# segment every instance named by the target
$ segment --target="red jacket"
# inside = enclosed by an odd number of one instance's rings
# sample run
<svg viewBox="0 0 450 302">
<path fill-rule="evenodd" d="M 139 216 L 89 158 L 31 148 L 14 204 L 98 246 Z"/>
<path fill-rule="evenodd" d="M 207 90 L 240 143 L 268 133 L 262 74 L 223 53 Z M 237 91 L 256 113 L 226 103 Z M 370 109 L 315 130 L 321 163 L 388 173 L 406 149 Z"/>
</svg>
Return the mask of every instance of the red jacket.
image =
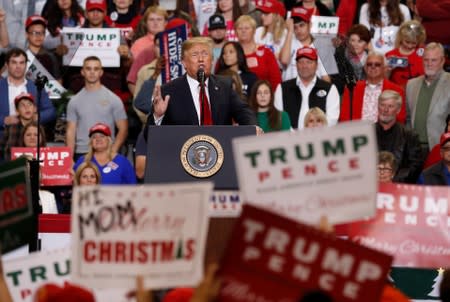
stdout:
<svg viewBox="0 0 450 302">
<path fill-rule="evenodd" d="M 353 91 L 353 105 L 352 118 L 350 118 L 350 100 L 349 91 L 347 87 L 345 88 L 342 100 L 339 121 L 360 120 L 362 115 L 363 102 L 364 92 L 366 85 L 366 80 L 361 80 L 357 82 L 357 83 Z M 402 99 L 402 106 L 401 110 L 397 116 L 397 121 L 405 125 L 406 119 L 406 103 L 404 91 L 401 87 L 384 78 L 382 86 L 382 91 L 387 90 L 393 90 L 397 92 L 401 95 Z"/>
</svg>

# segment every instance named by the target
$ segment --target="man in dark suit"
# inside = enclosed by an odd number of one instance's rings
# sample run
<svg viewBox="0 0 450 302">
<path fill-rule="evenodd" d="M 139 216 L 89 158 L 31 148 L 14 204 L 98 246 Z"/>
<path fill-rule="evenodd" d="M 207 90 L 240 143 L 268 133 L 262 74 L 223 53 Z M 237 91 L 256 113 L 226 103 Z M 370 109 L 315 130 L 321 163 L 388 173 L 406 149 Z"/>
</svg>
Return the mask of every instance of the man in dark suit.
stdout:
<svg viewBox="0 0 450 302">
<path fill-rule="evenodd" d="M 153 105 L 146 125 L 231 125 L 233 120 L 241 125 L 256 125 L 255 115 L 246 103 L 242 101 L 232 87 L 232 83 L 231 79 L 219 77 L 210 74 L 212 58 L 212 45 L 209 38 L 201 37 L 197 37 L 186 40 L 183 44 L 182 49 L 182 62 L 186 71 L 185 75 L 170 82 L 162 86 L 156 85 L 153 94 Z M 203 98 L 204 102 L 201 101 L 202 92 L 200 88 L 200 83 L 197 79 L 197 73 L 200 68 L 204 70 L 205 74 L 205 80 L 206 94 Z M 202 122 L 202 117 L 206 119 Z"/>
</svg>

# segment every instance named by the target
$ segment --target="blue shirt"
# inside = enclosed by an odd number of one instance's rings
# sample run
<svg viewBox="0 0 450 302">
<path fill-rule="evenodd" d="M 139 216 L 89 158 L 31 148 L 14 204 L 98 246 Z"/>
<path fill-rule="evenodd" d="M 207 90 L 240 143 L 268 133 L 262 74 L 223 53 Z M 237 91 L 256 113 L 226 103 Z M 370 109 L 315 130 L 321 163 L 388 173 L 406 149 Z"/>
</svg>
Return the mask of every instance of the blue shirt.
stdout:
<svg viewBox="0 0 450 302">
<path fill-rule="evenodd" d="M 136 175 L 134 169 L 131 164 L 127 158 L 119 154 L 117 154 L 110 162 L 102 166 L 96 160 L 94 156 L 91 161 L 97 166 L 100 172 L 101 176 L 101 184 L 137 184 Z M 85 157 L 83 154 L 77 161 L 74 166 L 74 170 L 76 170 L 80 164 L 84 162 Z"/>
<path fill-rule="evenodd" d="M 448 186 L 449 185 L 450 187 L 450 171 L 445 167 L 447 166 L 443 165 L 443 174 L 445 177 Z M 417 181 L 417 184 L 422 184 L 420 185 L 426 184 L 423 182 L 425 182 L 423 173 L 421 173 Z"/>
</svg>

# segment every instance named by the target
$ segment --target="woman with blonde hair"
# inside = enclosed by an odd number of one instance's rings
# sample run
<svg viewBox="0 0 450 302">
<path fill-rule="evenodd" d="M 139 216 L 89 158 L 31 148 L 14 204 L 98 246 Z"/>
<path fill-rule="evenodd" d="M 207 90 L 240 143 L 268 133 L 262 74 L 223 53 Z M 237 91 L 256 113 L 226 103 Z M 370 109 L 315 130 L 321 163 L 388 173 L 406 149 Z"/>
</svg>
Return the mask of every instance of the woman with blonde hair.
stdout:
<svg viewBox="0 0 450 302">
<path fill-rule="evenodd" d="M 388 65 L 391 71 L 389 80 L 403 87 L 405 87 L 408 80 L 424 74 L 423 61 L 424 45 L 426 38 L 426 34 L 425 29 L 421 23 L 415 20 L 411 20 L 403 23 L 397 32 L 394 49 L 386 53 L 385 57 L 387 58 Z"/>
<path fill-rule="evenodd" d="M 86 162 L 86 161 L 80 164 L 75 172 L 74 180 L 74 185 L 93 185 L 100 184 L 101 182 L 101 175 L 96 165 L 92 162 Z"/>
<path fill-rule="evenodd" d="M 310 128 L 326 126 L 328 125 L 328 123 L 326 115 L 321 109 L 317 107 L 312 107 L 314 108 L 309 109 L 305 116 L 304 123 L 304 128 Z"/>
<path fill-rule="evenodd" d="M 255 73 L 258 79 L 269 81 L 274 90 L 281 82 L 281 72 L 278 67 L 278 63 L 274 54 L 270 49 L 263 45 L 258 45 L 255 41 L 256 21 L 251 17 L 247 15 L 243 15 L 237 19 L 235 26 L 237 38 L 244 51 L 247 64 L 251 72 Z"/>
<path fill-rule="evenodd" d="M 278 61 L 281 49 L 284 44 L 287 34 L 287 29 L 284 17 L 286 11 L 283 4 L 277 0 L 257 1 L 256 9 L 262 12 L 261 16 L 262 26 L 256 28 L 255 35 L 255 43 L 263 45 L 271 49 Z"/>
<path fill-rule="evenodd" d="M 134 184 L 137 182 L 135 172 L 131 164 L 128 159 L 120 154 L 118 154 L 111 149 L 113 144 L 111 136 L 111 131 L 108 125 L 102 123 L 98 123 L 89 129 L 89 150 L 87 154 L 78 159 L 74 166 L 75 172 L 83 162 L 91 162 L 95 164 L 100 172 L 101 176 L 101 184 Z"/>
</svg>

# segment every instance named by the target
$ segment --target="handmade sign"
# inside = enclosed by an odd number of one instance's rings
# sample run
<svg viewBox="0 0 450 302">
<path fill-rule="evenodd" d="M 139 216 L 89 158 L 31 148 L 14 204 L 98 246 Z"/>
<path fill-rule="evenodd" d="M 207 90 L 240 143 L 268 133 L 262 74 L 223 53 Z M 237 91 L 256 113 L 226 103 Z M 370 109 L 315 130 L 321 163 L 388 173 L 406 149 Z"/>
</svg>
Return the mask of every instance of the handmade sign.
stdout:
<svg viewBox="0 0 450 302">
<path fill-rule="evenodd" d="M 68 53 L 63 56 L 63 66 L 82 66 L 85 58 L 89 56 L 97 56 L 101 61 L 103 67 L 120 67 L 120 56 L 118 52 L 121 37 L 120 30 L 116 28 L 82 28 L 64 27 L 62 31 L 63 39 L 63 43 L 68 49 Z"/>
<path fill-rule="evenodd" d="M 27 244 L 34 231 L 32 222 L 33 214 L 33 209 L 31 197 L 30 180 L 27 164 L 27 160 L 25 158 L 13 161 L 4 164 L 0 166 L 0 245 L 3 253 L 6 253 L 26 244 Z"/>
<path fill-rule="evenodd" d="M 147 186 L 89 186 L 76 187 L 73 193 L 71 226 L 73 251 L 72 256 L 74 282 L 97 288 L 107 287 L 130 288 L 134 287 L 136 274 L 144 275 L 151 289 L 184 286 L 196 286 L 203 276 L 204 250 L 209 221 L 208 214 L 208 202 L 212 188 L 212 182 Z"/>
<path fill-rule="evenodd" d="M 185 24 L 181 25 L 165 31 L 159 34 L 159 39 L 160 55 L 166 57 L 166 64 L 161 71 L 161 76 L 163 84 L 168 82 L 173 79 L 177 78 L 184 74 L 184 68 L 181 61 L 182 55 L 182 46 L 183 42 L 187 39 L 187 28 Z"/>
<path fill-rule="evenodd" d="M 392 261 L 392 257 L 377 251 L 361 246 L 350 241 L 337 238 L 332 234 L 325 233 L 314 228 L 277 215 L 265 210 L 249 205 L 244 205 L 243 212 L 236 224 L 224 258 L 219 276 L 222 281 L 222 287 L 220 293 L 220 301 L 234 302 L 235 301 L 296 302 L 307 292 L 311 290 L 321 290 L 331 295 L 334 301 L 346 302 L 357 301 L 378 302 Z"/>
<path fill-rule="evenodd" d="M 331 224 L 347 222 L 375 214 L 375 203 L 377 188 L 376 159 L 376 140 L 373 125 L 365 122 L 352 122 L 325 129 L 315 128 L 297 132 L 278 133 L 259 136 L 237 138 L 232 141 L 240 190 L 244 201 L 262 206 L 296 220 L 317 224 L 322 215 L 327 215 Z"/>
<path fill-rule="evenodd" d="M 44 147 L 40 148 L 41 170 L 41 185 L 44 186 L 72 185 L 72 175 L 70 172 L 72 168 L 72 153 L 71 148 L 63 146 L 65 147 Z M 32 158 L 36 158 L 37 154 L 36 148 L 26 147 L 13 147 L 11 150 L 11 154 L 12 160 L 24 155 L 31 156 Z"/>
<path fill-rule="evenodd" d="M 4 275 L 10 292 L 14 301 L 32 302 L 33 300 L 35 291 L 41 286 L 47 283 L 62 285 L 65 281 L 69 281 L 71 267 L 70 264 L 70 248 L 57 250 L 37 252 L 14 260 L 5 261 L 3 265 L 4 269 Z"/>
<path fill-rule="evenodd" d="M 377 200 L 377 214 L 373 219 L 347 224 L 347 233 L 353 240 L 369 247 L 377 249 L 395 256 L 394 261 L 394 266 L 433 268 L 450 267 L 450 239 L 448 235 L 450 230 L 450 218 L 449 214 L 450 204 L 450 191 L 449 187 L 433 186 L 423 186 L 396 184 L 380 184 Z"/>
</svg>

